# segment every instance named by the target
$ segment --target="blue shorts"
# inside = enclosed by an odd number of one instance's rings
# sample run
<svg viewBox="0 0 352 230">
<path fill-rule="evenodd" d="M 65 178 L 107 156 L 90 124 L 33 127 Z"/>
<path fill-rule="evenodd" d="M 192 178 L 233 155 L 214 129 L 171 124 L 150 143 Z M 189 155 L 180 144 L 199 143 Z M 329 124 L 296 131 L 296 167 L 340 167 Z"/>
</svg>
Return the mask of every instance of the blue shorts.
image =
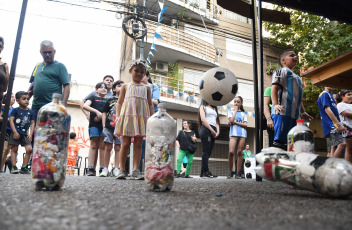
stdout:
<svg viewBox="0 0 352 230">
<path fill-rule="evenodd" d="M 94 127 L 89 127 L 89 136 L 90 138 L 95 137 L 105 137 L 104 133 L 103 135 L 103 130 L 102 128 Z"/>
<path fill-rule="evenodd" d="M 274 141 L 279 141 L 283 143 L 287 143 L 287 136 L 289 131 L 295 126 L 296 126 L 296 119 L 291 118 L 291 117 L 275 114 L 271 116 L 274 124 Z"/>
</svg>

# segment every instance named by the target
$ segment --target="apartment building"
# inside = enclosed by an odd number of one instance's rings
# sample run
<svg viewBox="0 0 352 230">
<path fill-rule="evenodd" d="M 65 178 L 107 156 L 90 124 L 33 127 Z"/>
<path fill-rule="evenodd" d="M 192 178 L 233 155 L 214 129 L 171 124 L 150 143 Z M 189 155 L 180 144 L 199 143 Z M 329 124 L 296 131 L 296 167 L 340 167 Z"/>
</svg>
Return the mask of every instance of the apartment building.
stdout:
<svg viewBox="0 0 352 230">
<path fill-rule="evenodd" d="M 148 31 L 143 44 L 139 40 L 135 41 L 124 33 L 122 34 L 121 45 L 120 72 L 121 79 L 127 83 L 131 80 L 127 70 L 132 59 L 141 57 L 150 59 L 150 66 L 153 83 L 159 86 L 161 95 L 161 100 L 166 103 L 167 111 L 177 122 L 177 132 L 182 129 L 182 119 L 192 120 L 192 128 L 198 135 L 197 118 L 200 99 L 198 84 L 204 73 L 208 70 L 215 67 L 223 67 L 232 71 L 237 77 L 239 84 L 238 94 L 244 98 L 244 107 L 247 112 L 248 124 L 248 137 L 246 141 L 254 153 L 255 144 L 253 69 L 251 27 L 252 20 L 229 11 L 217 5 L 217 0 L 164 0 L 164 6 L 168 7 L 162 16 L 163 20 L 158 24 L 158 14 L 161 9 L 157 0 L 147 0 L 146 5 L 145 23 Z M 233 107 L 233 102 L 218 108 L 220 114 L 221 128 L 220 135 L 217 139 L 212 155 L 209 162 L 209 166 L 213 173 L 219 175 L 227 175 L 228 169 L 228 137 L 229 129 L 227 125 L 227 111 Z M 197 141 L 198 148 L 195 154 L 191 174 L 200 175 L 201 159 L 201 146 L 200 139 Z M 265 63 L 273 61 L 280 53 L 279 49 L 266 45 L 264 49 Z M 157 27 L 162 27 L 161 38 L 153 38 Z M 134 2 L 139 6 L 143 6 L 144 0 Z M 138 16 L 142 17 L 142 8 L 138 7 Z M 154 54 L 150 55 L 151 46 L 156 49 Z M 140 48 L 144 43 L 143 52 Z"/>
</svg>

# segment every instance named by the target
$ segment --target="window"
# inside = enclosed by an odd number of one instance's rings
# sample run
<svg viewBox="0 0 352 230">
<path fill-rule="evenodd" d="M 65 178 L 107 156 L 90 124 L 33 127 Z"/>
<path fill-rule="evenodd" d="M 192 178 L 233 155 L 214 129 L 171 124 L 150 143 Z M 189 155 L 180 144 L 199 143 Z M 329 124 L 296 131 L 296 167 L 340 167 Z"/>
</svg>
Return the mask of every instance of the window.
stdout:
<svg viewBox="0 0 352 230">
<path fill-rule="evenodd" d="M 252 43 L 251 41 L 232 36 L 228 35 L 227 34 L 226 41 L 226 57 L 229 59 L 242 62 L 249 64 L 253 64 L 252 55 Z"/>
<path fill-rule="evenodd" d="M 250 25 L 251 21 L 249 18 L 245 17 L 233 12 L 226 10 L 225 11 L 225 16 L 230 19 L 236 20 L 241 22 L 248 23 L 249 23 Z"/>
</svg>

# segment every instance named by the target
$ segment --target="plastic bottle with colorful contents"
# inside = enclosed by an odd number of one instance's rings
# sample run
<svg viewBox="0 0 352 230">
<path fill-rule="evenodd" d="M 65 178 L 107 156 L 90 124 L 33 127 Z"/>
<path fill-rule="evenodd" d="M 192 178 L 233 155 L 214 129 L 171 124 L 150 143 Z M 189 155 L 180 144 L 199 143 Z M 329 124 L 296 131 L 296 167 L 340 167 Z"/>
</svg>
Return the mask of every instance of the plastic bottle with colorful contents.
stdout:
<svg viewBox="0 0 352 230">
<path fill-rule="evenodd" d="M 304 123 L 304 119 L 298 119 L 297 121 L 297 125 L 290 130 L 287 137 L 288 149 L 286 151 L 291 152 L 300 153 L 298 152 L 314 153 L 314 135 L 312 131 L 302 123 Z"/>
<path fill-rule="evenodd" d="M 40 109 L 38 113 L 34 141 L 32 161 L 32 176 L 34 188 L 38 190 L 42 189 L 51 190 L 57 190 L 61 189 L 64 183 L 66 171 L 66 163 L 68 147 L 70 126 L 71 118 L 67 111 L 66 107 L 61 104 L 62 94 L 53 93 L 53 97 L 52 102 L 47 104 Z"/>
<path fill-rule="evenodd" d="M 145 181 L 149 190 L 154 191 L 168 191 L 172 189 L 174 178 L 173 167 L 173 163 L 176 135 L 176 123 L 172 117 L 166 112 L 165 104 L 161 103 L 159 106 L 159 111 L 149 118 L 147 123 L 146 142 L 145 169 Z"/>
</svg>

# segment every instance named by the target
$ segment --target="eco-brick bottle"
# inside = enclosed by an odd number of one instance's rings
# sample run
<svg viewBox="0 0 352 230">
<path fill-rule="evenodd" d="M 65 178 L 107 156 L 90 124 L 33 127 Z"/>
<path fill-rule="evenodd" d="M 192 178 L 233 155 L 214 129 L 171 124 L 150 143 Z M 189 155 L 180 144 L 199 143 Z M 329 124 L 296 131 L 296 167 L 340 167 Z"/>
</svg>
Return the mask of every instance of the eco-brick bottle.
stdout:
<svg viewBox="0 0 352 230">
<path fill-rule="evenodd" d="M 66 107 L 61 102 L 62 98 L 61 94 L 54 93 L 52 101 L 41 108 L 38 113 L 34 141 L 32 161 L 32 177 L 35 189 L 40 190 L 40 189 L 57 190 L 61 189 L 64 183 L 66 171 L 67 154 L 68 148 L 70 126 L 71 118 L 67 111 Z"/>
<path fill-rule="evenodd" d="M 312 131 L 302 123 L 304 123 L 304 119 L 298 119 L 297 121 L 297 125 L 290 130 L 287 137 L 287 151 L 292 152 L 298 153 L 303 152 L 310 153 L 314 153 L 314 135 Z"/>
<path fill-rule="evenodd" d="M 159 109 L 154 115 L 149 118 L 147 123 L 146 142 L 145 171 L 145 181 L 149 190 L 154 191 L 168 191 L 172 189 L 174 178 L 173 166 L 176 135 L 176 122 L 166 111 L 165 104 L 162 103 L 158 105 Z"/>
</svg>

